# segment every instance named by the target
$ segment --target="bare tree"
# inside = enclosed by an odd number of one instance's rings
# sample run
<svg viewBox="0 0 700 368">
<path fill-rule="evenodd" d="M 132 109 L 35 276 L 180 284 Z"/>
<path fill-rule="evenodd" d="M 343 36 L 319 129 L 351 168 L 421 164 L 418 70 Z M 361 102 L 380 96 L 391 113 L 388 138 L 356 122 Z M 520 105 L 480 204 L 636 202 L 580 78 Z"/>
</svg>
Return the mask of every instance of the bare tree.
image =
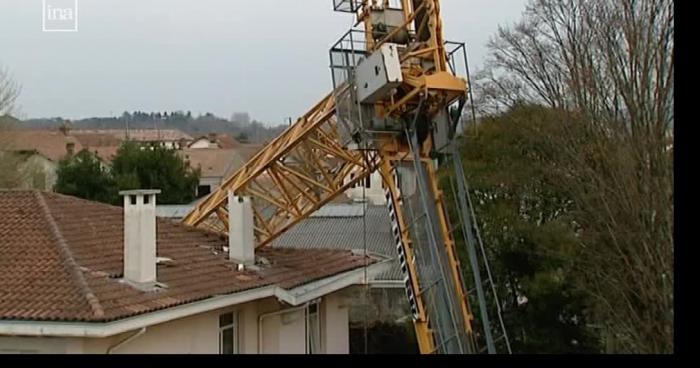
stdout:
<svg viewBox="0 0 700 368">
<path fill-rule="evenodd" d="M 674 6 L 672 0 L 531 0 L 521 22 L 510 28 L 501 28 L 489 44 L 491 55 L 486 73 L 482 74 L 476 90 L 491 111 L 523 102 L 545 105 L 565 112 L 560 133 L 545 139 L 559 154 L 551 160 L 553 180 L 570 194 L 577 207 L 576 223 L 581 226 L 581 259 L 576 262 L 581 271 L 581 287 L 591 295 L 591 312 L 607 329 L 612 352 L 673 352 L 673 287 L 674 283 L 673 242 L 673 156 L 668 146 L 673 141 L 674 108 Z"/>
<path fill-rule="evenodd" d="M 12 79 L 7 71 L 0 67 L 0 188 L 16 187 L 21 179 L 21 174 L 19 168 L 19 162 L 16 156 L 11 150 L 14 139 L 13 128 L 14 130 L 14 122 L 10 115 L 13 111 L 15 101 L 19 94 L 20 89 L 16 82 Z"/>
<path fill-rule="evenodd" d="M 11 114 L 13 110 L 15 101 L 19 94 L 20 88 L 16 82 L 11 78 L 8 71 L 0 66 L 0 116 L 5 116 Z"/>
</svg>

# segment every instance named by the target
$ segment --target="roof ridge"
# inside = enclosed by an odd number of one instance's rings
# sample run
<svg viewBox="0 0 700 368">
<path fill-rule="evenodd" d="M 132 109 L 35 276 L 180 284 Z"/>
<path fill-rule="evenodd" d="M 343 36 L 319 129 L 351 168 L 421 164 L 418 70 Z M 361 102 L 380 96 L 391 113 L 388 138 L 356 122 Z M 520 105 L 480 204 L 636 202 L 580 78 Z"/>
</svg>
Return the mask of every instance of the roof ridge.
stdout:
<svg viewBox="0 0 700 368">
<path fill-rule="evenodd" d="M 113 210 L 122 210 L 122 207 L 108 203 L 105 203 L 93 201 L 82 198 L 77 197 L 56 192 L 52 192 L 37 190 L 30 190 L 36 192 L 45 196 L 51 196 L 59 199 L 68 200 L 76 202 L 81 202 L 85 205 L 98 205 L 105 208 L 110 208 Z"/>
<path fill-rule="evenodd" d="M 226 151 L 234 151 L 232 156 L 236 156 L 234 158 L 238 160 L 240 162 L 234 163 L 233 159 L 229 160 L 224 173 L 228 174 L 231 170 L 231 168 L 235 166 L 237 164 L 245 165 L 247 163 L 246 162 L 243 158 L 238 152 L 233 149 L 229 149 Z"/>
<path fill-rule="evenodd" d="M 76 261 L 75 260 L 65 239 L 62 235 L 54 218 L 41 192 L 37 191 L 34 193 L 41 208 L 44 216 L 50 227 L 52 234 L 56 239 L 59 249 L 59 253 L 69 268 L 71 273 L 79 288 L 83 293 L 89 306 L 94 314 L 96 318 L 103 318 L 105 314 L 104 310 L 99 301 L 87 283 Z"/>
</svg>

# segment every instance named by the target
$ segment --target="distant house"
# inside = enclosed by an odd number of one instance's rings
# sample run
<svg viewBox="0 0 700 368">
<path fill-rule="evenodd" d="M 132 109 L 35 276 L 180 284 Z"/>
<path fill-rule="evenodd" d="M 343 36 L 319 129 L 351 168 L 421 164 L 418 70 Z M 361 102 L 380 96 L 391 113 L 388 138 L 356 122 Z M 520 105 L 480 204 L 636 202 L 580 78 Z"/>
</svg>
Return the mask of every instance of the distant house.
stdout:
<svg viewBox="0 0 700 368">
<path fill-rule="evenodd" d="M 0 160 L 4 162 L 0 166 L 0 170 L 8 170 L 2 180 L 0 180 L 0 187 L 6 186 L 15 189 L 35 189 L 52 191 L 57 179 L 56 172 L 57 164 L 35 151 L 20 151 L 16 152 L 10 151 L 0 151 Z"/>
<path fill-rule="evenodd" d="M 349 322 L 346 291 L 350 286 L 363 283 L 364 277 L 384 273 L 388 264 L 379 257 L 366 257 L 356 252 L 337 249 L 291 249 L 267 248 L 254 251 L 249 261 L 238 259 L 248 245 L 237 241 L 243 234 L 232 234 L 228 239 L 155 217 L 155 192 L 141 191 L 125 193 L 125 209 L 55 194 L 37 191 L 0 191 L 0 348 L 0 353 L 91 353 L 100 354 L 155 353 L 251 354 L 260 353 L 349 353 Z"/>
<path fill-rule="evenodd" d="M 356 184 L 346 192 L 347 197 L 356 202 L 364 202 L 365 200 L 374 205 L 378 206 L 387 204 L 386 194 L 381 175 L 377 171 L 361 182 Z M 345 181 L 349 182 L 355 179 L 354 174 L 351 174 Z"/>
<path fill-rule="evenodd" d="M 14 130 L 6 133 L 5 142 L 0 153 L 0 158 L 7 160 L 16 160 L 19 173 L 19 182 L 15 189 L 27 189 L 52 190 L 57 180 L 57 170 L 60 160 L 83 149 L 79 141 L 74 137 L 57 130 Z"/>
<path fill-rule="evenodd" d="M 14 151 L 22 151 L 29 152 L 34 151 L 42 155 L 53 162 L 58 162 L 68 154 L 73 154 L 82 150 L 83 146 L 77 138 L 69 134 L 56 130 L 16 130 L 9 132 L 11 136 L 9 140 L 9 148 Z"/>
<path fill-rule="evenodd" d="M 263 147 L 262 145 L 248 144 L 242 144 L 226 134 L 211 134 L 208 136 L 199 138 L 191 142 L 186 148 L 181 150 L 180 153 L 190 164 L 194 168 L 201 168 L 201 174 L 200 183 L 197 193 L 197 197 L 201 198 L 206 196 L 220 187 L 224 180 L 228 178 L 234 174 L 256 155 Z"/>
<path fill-rule="evenodd" d="M 219 134 L 213 133 L 196 139 L 189 144 L 188 144 L 187 148 L 192 149 L 233 149 L 241 146 L 241 143 L 234 138 L 227 134 Z"/>
<path fill-rule="evenodd" d="M 201 198 L 209 194 L 219 188 L 225 179 L 231 176 L 245 164 L 245 162 L 236 149 L 197 149 L 188 148 L 178 152 L 185 160 L 189 162 L 191 167 L 201 169 L 200 183 L 197 192 L 197 197 Z"/>
<path fill-rule="evenodd" d="M 98 155 L 98 157 L 106 162 L 111 162 L 114 157 L 117 153 L 119 148 L 124 140 L 112 134 L 102 133 L 93 133 L 86 131 L 75 130 L 69 133 L 76 138 L 83 148 Z"/>
<path fill-rule="evenodd" d="M 187 147 L 190 151 L 195 150 L 207 150 L 205 149 L 214 150 L 218 149 L 225 150 L 234 150 L 241 159 L 245 162 L 249 161 L 264 148 L 264 145 L 256 144 L 241 143 L 227 135 L 214 135 L 214 134 L 207 137 L 202 137 L 194 141 Z"/>
<path fill-rule="evenodd" d="M 106 129 L 102 130 L 73 130 L 69 132 L 80 140 L 89 140 L 93 142 L 97 139 L 115 139 L 119 142 L 130 140 L 144 144 L 164 147 L 170 149 L 184 149 L 194 139 L 187 134 L 177 129 L 139 129 L 121 130 Z"/>
</svg>

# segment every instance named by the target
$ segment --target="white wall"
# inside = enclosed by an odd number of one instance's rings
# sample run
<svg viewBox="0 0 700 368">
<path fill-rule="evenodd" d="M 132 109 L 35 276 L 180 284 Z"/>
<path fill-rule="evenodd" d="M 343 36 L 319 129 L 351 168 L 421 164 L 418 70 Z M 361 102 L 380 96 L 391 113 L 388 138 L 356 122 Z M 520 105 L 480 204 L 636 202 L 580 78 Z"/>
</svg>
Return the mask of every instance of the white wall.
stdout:
<svg viewBox="0 0 700 368">
<path fill-rule="evenodd" d="M 21 189 L 35 189 L 39 190 L 52 191 L 57 179 L 57 164 L 40 155 L 36 154 L 30 157 L 19 166 L 22 171 L 22 178 Z"/>
<path fill-rule="evenodd" d="M 233 311 L 238 311 L 239 333 L 239 351 L 243 354 L 258 354 L 259 328 L 259 317 L 264 314 L 279 311 L 283 308 L 275 298 L 264 300 L 206 313 L 150 327 L 139 337 L 113 351 L 112 354 L 219 354 L 219 315 Z M 60 338 L 0 336 L 0 353 L 105 354 L 110 347 L 116 345 L 137 333 L 138 330 L 106 338 Z M 305 314 L 302 309 L 280 315 L 264 318 L 262 326 L 262 354 L 304 354 L 306 350 Z M 340 354 L 349 354 L 349 336 L 348 309 L 342 305 L 342 298 L 336 293 L 323 298 L 321 305 L 322 347 L 326 353 Z"/>
<path fill-rule="evenodd" d="M 218 315 L 227 311 L 221 310 L 219 311 L 206 313 L 175 321 L 154 326 L 147 328 L 146 333 L 129 343 L 113 351 L 112 354 L 218 354 L 219 350 L 218 322 Z M 83 339 L 83 353 L 94 354 L 105 354 L 111 345 L 115 345 L 139 331 L 133 331 L 118 336 L 100 339 Z"/>
<path fill-rule="evenodd" d="M 35 337 L 20 337 L 0 336 L 0 354 L 67 354 L 70 343 L 70 339 L 62 338 L 53 338 L 43 337 L 39 338 Z"/>
<path fill-rule="evenodd" d="M 223 178 L 221 177 L 202 177 L 201 176 L 199 185 L 202 186 L 209 186 L 211 187 L 211 191 L 212 193 L 218 189 L 221 185 Z"/>
<path fill-rule="evenodd" d="M 383 185 L 383 181 L 381 176 L 377 171 L 370 176 L 371 184 L 371 188 L 364 188 L 366 182 L 359 183 L 356 188 L 352 188 L 346 191 L 346 196 L 353 200 L 360 201 L 366 197 L 369 202 L 374 205 L 386 205 L 386 194 Z M 349 177 L 346 181 L 350 181 Z"/>
<path fill-rule="evenodd" d="M 328 354 L 349 354 L 349 317 L 348 308 L 343 297 L 339 293 L 335 293 L 326 297 L 321 307 L 322 325 L 322 338 L 324 351 Z"/>
<path fill-rule="evenodd" d="M 203 149 L 218 148 L 218 145 L 214 144 L 211 143 L 209 139 L 199 139 L 190 145 L 188 148 L 193 149 Z"/>
<path fill-rule="evenodd" d="M 262 343 L 263 348 L 262 353 L 267 354 L 305 354 L 306 350 L 306 345 L 305 314 L 304 310 L 298 310 L 278 315 L 274 315 L 263 319 L 262 324 L 263 328 Z"/>
</svg>

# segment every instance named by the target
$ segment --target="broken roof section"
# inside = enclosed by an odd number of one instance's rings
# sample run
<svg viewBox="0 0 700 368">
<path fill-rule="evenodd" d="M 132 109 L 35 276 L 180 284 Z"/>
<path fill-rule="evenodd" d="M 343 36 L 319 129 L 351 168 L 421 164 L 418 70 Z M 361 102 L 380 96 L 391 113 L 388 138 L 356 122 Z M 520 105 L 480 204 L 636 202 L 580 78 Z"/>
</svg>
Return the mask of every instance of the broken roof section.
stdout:
<svg viewBox="0 0 700 368">
<path fill-rule="evenodd" d="M 398 287 L 403 287 L 403 276 L 398 259 L 397 245 L 394 240 L 389 212 L 387 206 L 376 206 L 367 204 L 365 209 L 362 203 L 332 204 L 326 205 L 285 233 L 272 243 L 272 247 L 286 249 L 324 249 L 347 250 L 362 250 L 366 248 L 369 254 L 376 254 L 393 260 L 389 269 L 376 277 L 375 283 L 396 283 Z"/>
<path fill-rule="evenodd" d="M 257 251 L 260 267 L 240 272 L 224 250 L 227 239 L 162 219 L 157 219 L 157 241 L 158 257 L 170 260 L 157 266 L 158 281 L 165 286 L 156 291 L 141 291 L 122 282 L 123 272 L 123 209 L 56 194 L 34 191 L 0 191 L 0 308 L 0 320 L 80 322 L 109 322 L 212 298 L 270 286 L 288 290 L 359 269 L 377 261 L 348 251 L 311 249 L 261 249 Z"/>
</svg>

